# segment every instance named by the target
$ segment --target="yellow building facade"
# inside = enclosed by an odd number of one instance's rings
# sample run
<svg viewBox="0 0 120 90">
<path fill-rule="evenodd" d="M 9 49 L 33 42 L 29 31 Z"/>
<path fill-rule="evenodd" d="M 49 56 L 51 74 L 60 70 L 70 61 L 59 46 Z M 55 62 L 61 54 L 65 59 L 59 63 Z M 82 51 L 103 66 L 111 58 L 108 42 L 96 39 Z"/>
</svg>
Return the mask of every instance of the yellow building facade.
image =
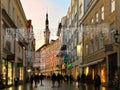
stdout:
<svg viewBox="0 0 120 90">
<path fill-rule="evenodd" d="M 106 1 L 100 0 L 91 0 L 88 5 L 88 9 L 82 19 L 84 29 L 84 39 L 83 44 L 84 42 L 83 49 L 83 64 L 84 65 L 80 66 L 84 68 L 84 72 L 87 76 L 89 73 L 92 74 L 92 79 L 93 79 L 95 74 L 98 73 L 100 75 L 102 83 L 112 84 L 109 82 L 113 81 L 115 72 L 116 70 L 117 72 L 119 60 L 118 58 L 119 54 L 118 52 L 119 48 L 116 44 L 115 41 L 114 33 L 119 29 L 118 24 L 119 26 L 118 17 L 118 0 L 104 0 Z"/>
</svg>

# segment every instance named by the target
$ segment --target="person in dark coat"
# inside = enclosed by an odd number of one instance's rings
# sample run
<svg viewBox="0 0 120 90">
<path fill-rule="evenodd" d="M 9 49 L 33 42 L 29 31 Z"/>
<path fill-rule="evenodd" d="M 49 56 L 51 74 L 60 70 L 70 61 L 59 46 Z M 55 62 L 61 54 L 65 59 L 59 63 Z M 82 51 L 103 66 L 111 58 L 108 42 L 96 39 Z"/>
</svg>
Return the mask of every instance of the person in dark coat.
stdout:
<svg viewBox="0 0 120 90">
<path fill-rule="evenodd" d="M 56 77 L 58 83 L 58 87 L 60 87 L 60 83 L 62 78 L 60 74 L 58 73 Z"/>
<path fill-rule="evenodd" d="M 56 77 L 55 73 L 53 73 L 51 78 L 53 86 L 54 88 L 55 85 Z"/>
<path fill-rule="evenodd" d="M 70 83 L 73 83 L 73 77 L 74 76 L 70 75 Z"/>
<path fill-rule="evenodd" d="M 84 84 L 86 80 L 86 76 L 83 72 L 81 75 L 81 83 Z"/>
<path fill-rule="evenodd" d="M 69 78 L 69 76 L 67 75 L 65 77 L 68 84 Z"/>
<path fill-rule="evenodd" d="M 79 87 L 80 80 L 80 76 L 79 73 L 77 77 L 78 87 Z"/>
<path fill-rule="evenodd" d="M 77 79 L 78 84 L 80 81 L 80 76 L 78 74 Z"/>
<path fill-rule="evenodd" d="M 34 75 L 31 75 L 30 80 L 31 87 L 33 85 Z"/>
<path fill-rule="evenodd" d="M 95 90 L 100 90 L 101 80 L 100 76 L 97 74 L 94 76 L 94 84 Z"/>
<path fill-rule="evenodd" d="M 43 86 L 42 81 L 44 78 L 43 74 L 41 72 L 41 75 L 39 76 L 41 84 L 42 87 L 42 84 Z"/>
<path fill-rule="evenodd" d="M 36 74 L 34 77 L 35 85 L 36 88 L 37 86 L 38 76 Z"/>
</svg>

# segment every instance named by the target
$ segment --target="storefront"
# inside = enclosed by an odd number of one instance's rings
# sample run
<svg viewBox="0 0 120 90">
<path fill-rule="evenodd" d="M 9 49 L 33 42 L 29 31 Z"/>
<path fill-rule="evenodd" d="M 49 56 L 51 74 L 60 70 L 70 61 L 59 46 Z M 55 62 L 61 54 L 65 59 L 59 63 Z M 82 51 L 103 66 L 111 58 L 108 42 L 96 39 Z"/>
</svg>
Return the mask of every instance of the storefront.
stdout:
<svg viewBox="0 0 120 90">
<path fill-rule="evenodd" d="M 17 63 L 17 69 L 18 77 L 21 83 L 22 81 L 23 83 L 24 74 L 23 72 L 24 70 L 22 61 L 21 63 Z"/>
<path fill-rule="evenodd" d="M 101 78 L 101 82 L 104 83 L 108 82 L 107 81 L 107 68 L 106 70 L 107 67 L 105 59 L 104 61 L 96 63 L 90 64 L 91 65 L 87 64 L 89 65 L 84 67 L 84 72 L 86 76 L 90 73 L 91 75 L 92 73 L 92 79 L 94 79 L 94 76 L 97 72 L 99 74 Z"/>
<path fill-rule="evenodd" d="M 13 63 L 9 61 L 7 61 L 3 59 L 2 62 L 2 67 L 3 81 L 4 85 L 12 85 L 13 83 Z"/>
</svg>

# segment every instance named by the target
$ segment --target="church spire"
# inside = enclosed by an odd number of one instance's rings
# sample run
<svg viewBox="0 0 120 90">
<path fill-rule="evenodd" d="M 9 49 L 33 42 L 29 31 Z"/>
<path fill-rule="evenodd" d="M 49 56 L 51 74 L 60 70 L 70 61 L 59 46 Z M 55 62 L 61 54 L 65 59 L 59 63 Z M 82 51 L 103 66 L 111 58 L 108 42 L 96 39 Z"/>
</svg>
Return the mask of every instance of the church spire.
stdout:
<svg viewBox="0 0 120 90">
<path fill-rule="evenodd" d="M 48 13 L 46 13 L 46 18 L 45 25 L 44 38 L 45 44 L 48 45 L 49 43 L 50 35 L 49 26 Z"/>
<path fill-rule="evenodd" d="M 46 13 L 46 29 L 50 30 L 49 29 L 49 22 L 48 17 L 48 13 Z"/>
</svg>

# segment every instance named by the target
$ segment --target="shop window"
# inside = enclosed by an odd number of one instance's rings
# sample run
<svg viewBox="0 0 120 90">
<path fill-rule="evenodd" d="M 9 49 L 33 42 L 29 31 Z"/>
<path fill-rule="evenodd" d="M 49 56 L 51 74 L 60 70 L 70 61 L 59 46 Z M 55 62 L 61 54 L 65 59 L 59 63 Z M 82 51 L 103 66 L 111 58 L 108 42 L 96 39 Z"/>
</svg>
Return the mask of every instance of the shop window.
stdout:
<svg viewBox="0 0 120 90">
<path fill-rule="evenodd" d="M 104 83 L 106 82 L 106 69 L 105 64 L 102 64 L 101 67 L 101 75 L 100 73 L 101 78 L 101 82 Z"/>
</svg>

